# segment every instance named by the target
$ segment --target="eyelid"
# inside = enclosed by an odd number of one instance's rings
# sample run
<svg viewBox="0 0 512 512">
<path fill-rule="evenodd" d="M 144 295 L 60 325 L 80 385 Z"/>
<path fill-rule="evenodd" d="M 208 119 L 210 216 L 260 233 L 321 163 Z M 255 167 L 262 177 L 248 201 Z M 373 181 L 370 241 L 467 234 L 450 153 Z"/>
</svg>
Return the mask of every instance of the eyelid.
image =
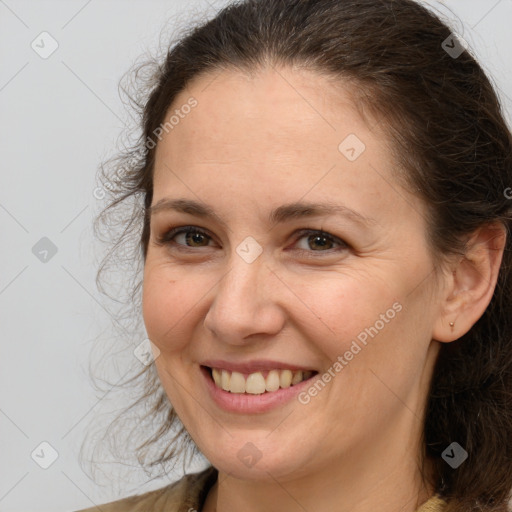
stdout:
<svg viewBox="0 0 512 512">
<path fill-rule="evenodd" d="M 340 238 L 326 231 L 319 229 L 303 228 L 296 231 L 294 235 L 295 239 L 295 242 L 307 235 L 316 235 L 325 237 L 342 246 L 349 246 L 346 242 Z"/>
<path fill-rule="evenodd" d="M 166 230 L 162 234 L 157 236 L 156 239 L 157 243 L 161 245 L 171 244 L 173 243 L 177 246 L 187 249 L 195 249 L 194 247 L 190 247 L 186 245 L 174 242 L 173 238 L 180 234 L 186 234 L 190 232 L 197 233 L 207 236 L 210 240 L 215 241 L 213 236 L 206 230 L 192 225 L 182 225 Z"/>
<path fill-rule="evenodd" d="M 319 257 L 323 254 L 331 255 L 352 248 L 349 244 L 340 238 L 332 234 L 321 229 L 305 228 L 296 230 L 293 234 L 293 246 L 302 238 L 309 235 L 316 235 L 324 237 L 330 240 L 340 247 L 317 251 L 304 249 L 293 248 L 288 250 L 294 251 L 309 257 Z M 180 234 L 192 232 L 201 234 L 209 238 L 210 240 L 215 242 L 215 238 L 206 229 L 191 225 L 181 225 L 166 230 L 163 234 L 156 237 L 156 243 L 159 245 L 168 245 L 173 244 L 181 250 L 197 252 L 194 250 L 203 247 L 211 247 L 209 246 L 191 247 L 184 244 L 178 244 L 172 239 Z"/>
</svg>

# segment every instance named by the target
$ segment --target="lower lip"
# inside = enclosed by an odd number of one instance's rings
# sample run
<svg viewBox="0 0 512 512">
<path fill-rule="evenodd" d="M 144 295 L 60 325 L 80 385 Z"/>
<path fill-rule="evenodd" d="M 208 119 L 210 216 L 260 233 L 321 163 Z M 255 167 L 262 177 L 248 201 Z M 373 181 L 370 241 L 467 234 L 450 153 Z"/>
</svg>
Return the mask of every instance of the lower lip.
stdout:
<svg viewBox="0 0 512 512">
<path fill-rule="evenodd" d="M 319 374 L 315 374 L 309 379 L 305 380 L 298 384 L 285 388 L 279 388 L 278 390 L 257 395 L 245 393 L 232 393 L 224 390 L 216 386 L 208 370 L 204 367 L 200 365 L 200 370 L 203 376 L 209 393 L 214 402 L 221 408 L 229 412 L 234 412 L 244 414 L 254 414 L 266 412 L 289 402 L 297 396 L 301 391 L 310 386 L 312 379 Z"/>
</svg>

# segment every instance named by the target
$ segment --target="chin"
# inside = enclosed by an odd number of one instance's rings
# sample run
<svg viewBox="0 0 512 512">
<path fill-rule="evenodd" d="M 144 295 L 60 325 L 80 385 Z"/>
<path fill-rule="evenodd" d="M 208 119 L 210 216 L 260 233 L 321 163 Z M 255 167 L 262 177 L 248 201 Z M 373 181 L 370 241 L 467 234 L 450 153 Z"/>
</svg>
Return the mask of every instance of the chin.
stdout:
<svg viewBox="0 0 512 512">
<path fill-rule="evenodd" d="M 226 449 L 219 453 L 219 445 L 215 445 L 214 451 L 210 451 L 207 457 L 211 464 L 220 471 L 236 479 L 275 483 L 276 479 L 284 481 L 291 480 L 305 475 L 311 471 L 306 468 L 308 464 L 306 454 L 302 457 L 294 450 L 288 451 L 278 450 L 276 446 L 267 441 L 266 447 L 262 446 L 263 442 L 258 444 L 257 442 L 245 441 L 241 444 L 242 448 L 231 451 Z"/>
</svg>

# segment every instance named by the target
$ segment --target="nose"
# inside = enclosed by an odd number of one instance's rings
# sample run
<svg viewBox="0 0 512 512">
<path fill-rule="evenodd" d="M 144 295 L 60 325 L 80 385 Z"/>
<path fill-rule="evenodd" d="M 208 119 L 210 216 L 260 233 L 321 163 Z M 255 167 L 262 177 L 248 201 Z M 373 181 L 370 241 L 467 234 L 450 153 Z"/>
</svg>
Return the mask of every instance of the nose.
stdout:
<svg viewBox="0 0 512 512">
<path fill-rule="evenodd" d="M 283 293 L 282 284 L 267 265 L 262 255 L 250 264 L 245 261 L 235 252 L 230 260 L 230 266 L 228 271 L 213 290 L 214 297 L 204 320 L 204 325 L 220 342 L 236 345 L 243 345 L 259 337 L 264 338 L 275 335 L 281 331 L 285 323 L 285 312 L 279 295 Z"/>
</svg>

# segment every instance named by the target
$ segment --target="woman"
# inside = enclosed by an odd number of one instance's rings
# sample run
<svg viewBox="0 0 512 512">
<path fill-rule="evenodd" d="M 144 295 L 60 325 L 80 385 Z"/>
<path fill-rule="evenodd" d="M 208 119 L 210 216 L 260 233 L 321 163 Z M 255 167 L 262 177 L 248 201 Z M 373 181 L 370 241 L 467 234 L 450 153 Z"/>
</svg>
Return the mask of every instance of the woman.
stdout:
<svg viewBox="0 0 512 512">
<path fill-rule="evenodd" d="M 103 511 L 304 511 L 506 511 L 512 485 L 512 330 L 510 254 L 512 139 L 491 84 L 462 42 L 437 17 L 413 0 L 246 0 L 225 8 L 212 20 L 190 32 L 169 51 L 143 110 L 143 140 L 133 151 L 141 156 L 122 179 L 125 194 L 113 203 L 140 196 L 144 214 L 140 241 L 144 262 L 142 314 L 155 359 L 144 371 L 158 376 L 162 392 L 153 412 L 169 411 L 156 442 L 178 424 L 186 429 L 164 451 L 160 461 L 171 461 L 190 438 L 212 466 L 164 488 L 101 506 Z"/>
</svg>

